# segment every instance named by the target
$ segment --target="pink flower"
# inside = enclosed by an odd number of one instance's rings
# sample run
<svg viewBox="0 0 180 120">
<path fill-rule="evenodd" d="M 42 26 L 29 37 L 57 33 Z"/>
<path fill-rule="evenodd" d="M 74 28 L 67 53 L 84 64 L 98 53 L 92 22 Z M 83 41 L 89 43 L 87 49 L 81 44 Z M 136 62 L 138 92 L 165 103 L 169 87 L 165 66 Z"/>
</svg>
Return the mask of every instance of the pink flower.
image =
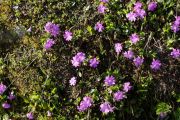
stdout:
<svg viewBox="0 0 180 120">
<path fill-rule="evenodd" d="M 7 87 L 2 83 L 0 85 L 0 95 L 2 95 L 5 91 Z"/>
<path fill-rule="evenodd" d="M 138 35 L 135 33 L 131 35 L 130 38 L 131 42 L 134 44 L 136 44 L 139 40 L 140 39 Z"/>
<path fill-rule="evenodd" d="M 26 114 L 26 116 L 29 120 L 33 120 L 34 118 L 33 114 L 34 113 L 30 112 Z"/>
<path fill-rule="evenodd" d="M 180 56 L 180 49 L 174 49 L 174 47 L 170 55 L 174 58 L 179 58 Z"/>
<path fill-rule="evenodd" d="M 90 66 L 91 67 L 96 68 L 98 65 L 100 61 L 96 58 L 93 58 L 89 60 Z"/>
<path fill-rule="evenodd" d="M 118 101 L 122 100 L 127 97 L 125 96 L 123 91 L 118 91 L 113 94 L 115 95 L 113 95 L 115 100 Z"/>
<path fill-rule="evenodd" d="M 130 82 L 125 82 L 123 85 L 123 91 L 125 92 L 129 92 L 127 91 L 131 90 L 132 86 L 131 87 Z"/>
<path fill-rule="evenodd" d="M 157 7 L 157 2 L 150 2 L 148 5 L 148 10 L 151 11 L 155 11 L 155 10 Z"/>
<path fill-rule="evenodd" d="M 8 97 L 8 99 L 12 101 L 14 98 L 15 100 L 15 96 L 13 92 L 11 92 Z"/>
<path fill-rule="evenodd" d="M 5 101 L 2 105 L 2 106 L 4 109 L 8 109 L 12 106 L 6 102 Z"/>
<path fill-rule="evenodd" d="M 86 97 L 85 96 L 81 102 L 80 101 L 80 106 L 79 106 L 76 108 L 80 111 L 84 111 L 91 107 L 93 102 L 92 98 L 87 96 Z"/>
<path fill-rule="evenodd" d="M 139 1 L 135 3 L 134 6 L 134 10 L 141 9 L 142 7 L 142 3 Z"/>
<path fill-rule="evenodd" d="M 110 1 L 108 0 L 100 0 L 100 2 L 108 3 Z"/>
<path fill-rule="evenodd" d="M 71 86 L 75 86 L 76 84 L 76 77 L 72 77 L 69 82 Z"/>
<path fill-rule="evenodd" d="M 152 68 L 150 69 L 156 70 L 160 69 L 161 65 L 161 62 L 158 60 L 153 59 L 153 60 L 150 66 Z"/>
<path fill-rule="evenodd" d="M 102 23 L 98 22 L 97 22 L 94 28 L 96 30 L 99 32 L 102 32 L 104 29 L 104 27 Z"/>
<path fill-rule="evenodd" d="M 48 39 L 45 44 L 44 47 L 47 51 L 48 50 L 52 48 L 51 47 L 55 44 L 55 41 L 52 39 Z"/>
<path fill-rule="evenodd" d="M 54 24 L 51 22 L 47 22 L 44 28 L 45 28 L 45 31 L 49 33 L 53 36 L 56 37 L 59 33 L 60 30 L 58 25 Z"/>
<path fill-rule="evenodd" d="M 127 50 L 129 51 L 125 51 L 123 54 L 125 58 L 132 59 L 134 56 L 134 54 L 132 50 Z"/>
<path fill-rule="evenodd" d="M 65 31 L 63 36 L 66 41 L 71 41 L 72 37 L 72 32 L 71 32 L 67 30 Z"/>
<path fill-rule="evenodd" d="M 106 9 L 107 9 L 106 6 L 105 6 L 102 4 L 101 3 L 98 7 L 98 12 L 104 14 Z"/>
<path fill-rule="evenodd" d="M 71 61 L 71 63 L 72 63 L 74 67 L 79 67 L 81 64 L 85 59 L 85 53 L 81 52 L 78 52 L 73 58 Z"/>
<path fill-rule="evenodd" d="M 137 14 L 133 12 L 131 12 L 126 15 L 126 16 L 128 20 L 132 22 L 132 21 L 136 21 L 137 17 Z"/>
<path fill-rule="evenodd" d="M 141 66 L 143 64 L 144 60 L 144 59 L 138 56 L 139 57 L 134 58 L 133 63 L 134 61 L 134 63 L 137 68 Z"/>
<path fill-rule="evenodd" d="M 116 81 L 114 76 L 106 76 L 105 81 L 104 79 L 104 83 L 108 86 L 116 85 L 115 84 Z"/>
<path fill-rule="evenodd" d="M 122 50 L 122 44 L 120 43 L 115 43 L 115 46 L 114 47 L 117 54 L 119 54 Z"/>
<path fill-rule="evenodd" d="M 111 107 L 111 104 L 109 102 L 105 102 L 101 104 L 100 107 L 100 111 L 106 114 L 110 112 L 113 112 L 114 107 Z"/>
</svg>

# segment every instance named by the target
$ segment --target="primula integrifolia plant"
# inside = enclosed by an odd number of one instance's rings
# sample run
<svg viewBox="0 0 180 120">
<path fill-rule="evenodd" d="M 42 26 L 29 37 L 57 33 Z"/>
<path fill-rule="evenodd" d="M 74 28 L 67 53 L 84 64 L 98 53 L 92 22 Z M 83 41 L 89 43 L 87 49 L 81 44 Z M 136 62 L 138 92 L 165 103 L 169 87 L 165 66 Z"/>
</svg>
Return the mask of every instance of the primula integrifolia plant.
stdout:
<svg viewBox="0 0 180 120">
<path fill-rule="evenodd" d="M 173 30 L 174 33 L 177 33 L 180 29 L 180 16 L 176 16 L 175 18 L 176 18 L 174 22 L 172 23 L 171 30 Z"/>
<path fill-rule="evenodd" d="M 71 86 L 75 86 L 76 84 L 76 77 L 72 77 L 69 81 L 69 83 Z"/>
<path fill-rule="evenodd" d="M 134 44 L 136 44 L 139 40 L 140 39 L 138 35 L 135 33 L 131 35 L 130 38 L 131 42 Z"/>
<path fill-rule="evenodd" d="M 58 25 L 54 24 L 51 22 L 47 22 L 45 26 L 44 27 L 46 32 L 50 33 L 52 36 L 56 37 L 58 35 L 60 30 Z"/>
<path fill-rule="evenodd" d="M 81 52 L 79 52 L 72 58 L 71 62 L 74 67 L 79 67 L 83 61 L 84 61 L 86 57 L 85 58 L 85 53 Z"/>
<path fill-rule="evenodd" d="M 65 41 L 71 41 L 72 37 L 72 32 L 71 32 L 67 30 L 64 32 L 63 38 L 64 36 Z"/>
<path fill-rule="evenodd" d="M 101 104 L 100 107 L 100 111 L 106 114 L 110 113 L 108 112 L 113 112 L 114 108 L 114 106 L 113 108 L 109 102 L 105 102 Z"/>
<path fill-rule="evenodd" d="M 102 32 L 104 29 L 104 27 L 102 23 L 101 22 L 97 22 L 94 28 L 96 30 L 99 32 Z"/>
<path fill-rule="evenodd" d="M 90 67 L 95 68 L 97 67 L 100 61 L 96 58 L 93 58 L 89 60 Z"/>
<path fill-rule="evenodd" d="M 44 45 L 44 47 L 47 51 L 48 50 L 55 44 L 55 41 L 52 39 L 48 39 Z"/>
<path fill-rule="evenodd" d="M 6 88 L 6 84 L 5 86 L 2 82 L 0 85 L 0 95 L 2 95 L 5 91 L 7 87 Z"/>
<path fill-rule="evenodd" d="M 84 111 L 91 107 L 93 102 L 92 98 L 87 96 L 86 97 L 85 96 L 81 102 L 80 101 L 80 106 L 77 106 L 77 109 L 82 112 L 83 111 Z"/>
<path fill-rule="evenodd" d="M 112 76 L 106 76 L 104 82 L 106 86 L 110 86 L 115 85 L 116 79 L 115 81 L 115 77 L 111 75 Z"/>
<path fill-rule="evenodd" d="M 180 49 L 175 49 L 173 48 L 172 52 L 170 54 L 172 57 L 176 59 L 180 57 Z"/>
<path fill-rule="evenodd" d="M 154 58 L 150 66 L 151 68 L 151 69 L 155 70 L 159 70 L 161 66 L 161 64 L 160 60 L 156 60 Z"/>
</svg>

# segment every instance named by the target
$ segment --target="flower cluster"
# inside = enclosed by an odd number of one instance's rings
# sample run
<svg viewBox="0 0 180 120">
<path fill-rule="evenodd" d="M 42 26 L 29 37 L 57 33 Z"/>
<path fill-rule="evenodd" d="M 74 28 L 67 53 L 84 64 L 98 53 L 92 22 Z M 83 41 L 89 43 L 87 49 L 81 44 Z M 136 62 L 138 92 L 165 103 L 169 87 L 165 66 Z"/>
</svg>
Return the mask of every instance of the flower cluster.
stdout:
<svg viewBox="0 0 180 120">
<path fill-rule="evenodd" d="M 138 18 L 142 19 L 146 16 L 146 12 L 145 11 L 142 7 L 143 6 L 141 2 L 139 2 L 139 1 L 135 3 L 134 6 L 133 11 L 132 11 L 126 15 L 127 19 L 132 22 L 132 21 L 136 21 Z"/>
<path fill-rule="evenodd" d="M 80 111 L 84 111 L 91 107 L 93 102 L 92 98 L 87 96 L 86 97 L 85 96 L 81 102 L 80 101 L 80 106 L 79 106 L 76 108 Z"/>
</svg>

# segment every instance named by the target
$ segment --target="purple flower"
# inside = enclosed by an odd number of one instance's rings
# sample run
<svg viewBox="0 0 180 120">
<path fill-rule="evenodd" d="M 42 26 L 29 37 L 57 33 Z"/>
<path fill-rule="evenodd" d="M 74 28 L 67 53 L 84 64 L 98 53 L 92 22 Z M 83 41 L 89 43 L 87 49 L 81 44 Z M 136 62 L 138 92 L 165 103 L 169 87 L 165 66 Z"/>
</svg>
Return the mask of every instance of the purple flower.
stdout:
<svg viewBox="0 0 180 120">
<path fill-rule="evenodd" d="M 174 32 L 175 33 L 177 33 L 180 29 L 180 16 L 177 16 L 175 17 L 176 19 L 172 25 L 171 28 Z"/>
<path fill-rule="evenodd" d="M 122 44 L 120 43 L 115 43 L 115 46 L 114 47 L 117 54 L 119 55 L 119 54 L 122 50 Z"/>
<path fill-rule="evenodd" d="M 4 109 L 8 109 L 12 106 L 6 102 L 5 101 L 2 105 L 2 106 Z"/>
<path fill-rule="evenodd" d="M 75 86 L 76 84 L 76 77 L 72 77 L 69 82 L 71 86 Z"/>
<path fill-rule="evenodd" d="M 93 58 L 89 60 L 90 66 L 91 67 L 96 68 L 100 61 L 98 60 L 96 59 L 98 58 Z"/>
<path fill-rule="evenodd" d="M 174 22 L 175 25 L 179 26 L 180 24 L 180 16 L 177 16 L 175 17 L 176 19 Z"/>
<path fill-rule="evenodd" d="M 13 92 L 11 92 L 8 97 L 8 99 L 12 101 L 14 98 L 15 100 L 15 96 Z"/>
<path fill-rule="evenodd" d="M 92 106 L 93 101 L 92 98 L 91 98 L 87 96 L 86 97 L 85 96 L 81 102 L 80 101 L 80 106 L 79 106 L 76 108 L 80 111 L 84 111 L 88 109 L 88 108 Z"/>
<path fill-rule="evenodd" d="M 50 117 L 52 116 L 52 114 L 48 109 L 47 114 L 47 116 Z"/>
<path fill-rule="evenodd" d="M 173 49 L 173 50 L 170 55 L 174 58 L 179 58 L 180 56 L 180 49 Z"/>
<path fill-rule="evenodd" d="M 136 11 L 135 11 L 137 16 L 142 19 L 146 16 L 146 13 L 144 9 L 136 9 Z"/>
<path fill-rule="evenodd" d="M 173 24 L 171 27 L 171 31 L 172 29 L 174 33 L 177 33 L 180 29 L 179 25 Z"/>
<path fill-rule="evenodd" d="M 0 85 L 0 95 L 2 95 L 5 91 L 7 87 L 2 83 Z"/>
<path fill-rule="evenodd" d="M 137 1 L 134 5 L 134 9 L 136 12 L 137 9 L 141 9 L 142 7 L 142 3 L 138 1 L 138 3 Z"/>
<path fill-rule="evenodd" d="M 99 32 L 102 32 L 104 29 L 104 27 L 102 23 L 98 22 L 97 22 L 94 28 L 96 30 Z"/>
<path fill-rule="evenodd" d="M 140 39 L 138 35 L 135 33 L 131 35 L 130 38 L 131 42 L 134 44 L 136 44 L 139 40 Z"/>
<path fill-rule="evenodd" d="M 85 53 L 79 52 L 73 57 L 72 61 L 71 59 L 71 63 L 72 63 L 74 67 L 79 67 L 81 63 L 85 60 Z"/>
<path fill-rule="evenodd" d="M 125 96 L 123 91 L 118 91 L 116 92 L 115 92 L 113 96 L 116 101 L 119 101 L 127 97 Z"/>
<path fill-rule="evenodd" d="M 161 112 L 159 116 L 161 118 L 159 119 L 164 119 L 167 115 L 167 113 L 163 112 Z"/>
<path fill-rule="evenodd" d="M 155 11 L 155 10 L 157 7 L 157 2 L 150 2 L 148 5 L 148 10 L 151 11 Z"/>
<path fill-rule="evenodd" d="M 160 69 L 161 65 L 161 62 L 158 60 L 153 59 L 153 60 L 150 66 L 152 68 L 150 69 L 156 70 Z"/>
<path fill-rule="evenodd" d="M 133 61 L 136 67 L 139 67 L 143 64 L 144 60 L 144 59 L 138 56 L 139 57 L 134 58 L 134 60 Z"/>
<path fill-rule="evenodd" d="M 132 50 L 127 50 L 129 51 L 126 51 L 123 53 L 124 57 L 129 58 L 127 59 L 132 59 L 134 56 L 134 54 Z"/>
<path fill-rule="evenodd" d="M 132 12 L 131 12 L 126 15 L 126 16 L 128 20 L 132 22 L 132 21 L 136 21 L 137 15 L 136 13 Z"/>
<path fill-rule="evenodd" d="M 107 86 L 111 86 L 116 84 L 115 83 L 116 81 L 114 76 L 106 76 L 104 82 Z"/>
<path fill-rule="evenodd" d="M 48 39 L 45 44 L 44 47 L 47 51 L 48 50 L 55 44 L 55 41 L 52 39 Z"/>
<path fill-rule="evenodd" d="M 108 0 L 100 0 L 100 2 L 108 3 L 110 1 Z"/>
<path fill-rule="evenodd" d="M 71 41 L 72 37 L 72 32 L 71 32 L 67 30 L 65 31 L 63 36 L 66 41 Z"/>
<path fill-rule="evenodd" d="M 31 120 L 34 119 L 33 113 L 31 112 L 30 112 L 26 114 L 26 117 Z"/>
<path fill-rule="evenodd" d="M 131 87 L 130 82 L 125 82 L 123 85 L 123 91 L 125 92 L 129 92 L 127 91 L 131 90 L 132 86 Z"/>
<path fill-rule="evenodd" d="M 111 104 L 109 102 L 105 102 L 101 104 L 100 107 L 100 111 L 106 114 L 110 112 L 113 112 L 114 107 L 111 107 Z"/>
<path fill-rule="evenodd" d="M 60 30 L 58 25 L 54 24 L 51 22 L 47 22 L 44 28 L 45 28 L 45 31 L 49 33 L 53 36 L 55 37 L 59 34 L 59 30 Z"/>
<path fill-rule="evenodd" d="M 98 12 L 104 14 L 106 9 L 107 9 L 106 6 L 105 6 L 102 4 L 101 3 L 98 7 Z"/>
</svg>

